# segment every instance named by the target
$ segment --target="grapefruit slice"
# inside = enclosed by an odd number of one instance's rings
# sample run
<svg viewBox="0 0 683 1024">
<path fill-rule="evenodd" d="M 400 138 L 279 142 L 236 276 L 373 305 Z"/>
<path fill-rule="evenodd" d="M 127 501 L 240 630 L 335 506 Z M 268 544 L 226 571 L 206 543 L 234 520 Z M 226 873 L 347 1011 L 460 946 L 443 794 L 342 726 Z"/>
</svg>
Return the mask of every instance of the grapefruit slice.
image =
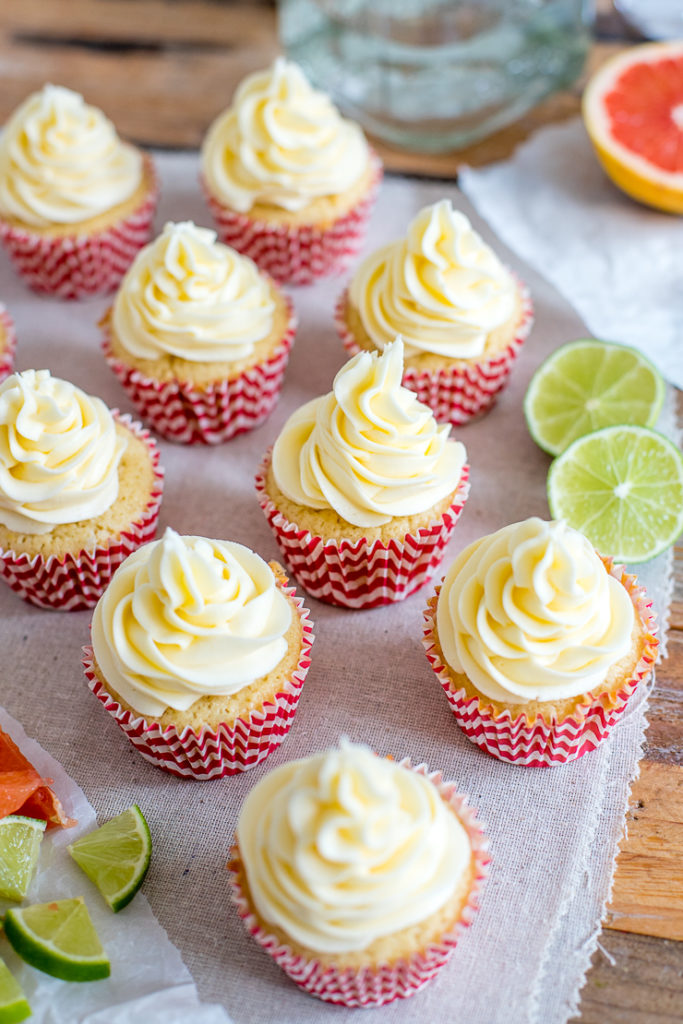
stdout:
<svg viewBox="0 0 683 1024">
<path fill-rule="evenodd" d="M 0 818 L 13 813 L 39 819 L 46 822 L 48 828 L 59 827 L 70 827 L 77 822 L 67 817 L 59 800 L 50 787 L 53 780 L 41 777 L 8 734 L 0 728 Z"/>
<path fill-rule="evenodd" d="M 635 46 L 609 60 L 589 81 L 583 96 L 583 116 L 587 130 L 603 168 L 614 183 L 631 197 L 645 204 L 667 212 L 683 213 L 683 41 Z"/>
</svg>

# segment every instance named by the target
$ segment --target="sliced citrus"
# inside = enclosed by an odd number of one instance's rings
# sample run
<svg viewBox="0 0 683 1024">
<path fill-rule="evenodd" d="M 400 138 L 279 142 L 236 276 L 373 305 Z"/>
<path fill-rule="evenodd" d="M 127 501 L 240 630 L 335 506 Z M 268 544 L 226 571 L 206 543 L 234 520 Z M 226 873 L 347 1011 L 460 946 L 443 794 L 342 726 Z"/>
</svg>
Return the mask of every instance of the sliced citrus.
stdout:
<svg viewBox="0 0 683 1024">
<path fill-rule="evenodd" d="M 152 849 L 151 835 L 145 819 L 137 804 L 128 809 L 99 828 L 69 845 L 68 849 L 75 861 L 99 889 L 113 911 L 117 912 L 127 905 L 141 886 L 149 866 Z"/>
<path fill-rule="evenodd" d="M 600 68 L 587 84 L 583 99 L 583 114 L 586 128 L 606 173 L 617 186 L 638 201 L 665 211 L 683 213 L 683 41 L 637 45 L 615 56 Z"/>
<path fill-rule="evenodd" d="M 661 409 L 665 392 L 664 381 L 651 363 L 637 351 L 629 347 L 592 339 L 583 339 L 566 344 L 554 351 L 538 368 L 531 381 L 524 400 L 524 411 L 530 433 L 536 443 L 552 455 L 560 455 L 576 438 L 607 426 L 621 424 L 654 425 Z"/>
<path fill-rule="evenodd" d="M 8 910 L 5 915 L 4 926 L 6 936 L 16 953 L 28 964 L 52 976 L 69 981 L 89 981 L 108 977 L 110 973 L 110 964 L 97 935 L 84 902 L 80 899 L 63 899 L 63 900 Z"/>
<path fill-rule="evenodd" d="M 553 518 L 562 518 L 585 535 L 600 553 L 613 556 L 619 562 L 636 563 L 651 559 L 671 545 L 683 529 L 683 456 L 669 439 L 648 428 L 637 426 L 612 426 L 581 437 L 552 463 L 548 476 L 548 501 Z"/>
<path fill-rule="evenodd" d="M 16 1024 L 31 1016 L 31 1009 L 22 989 L 4 962 L 0 958 L 0 1024 Z"/>
<path fill-rule="evenodd" d="M 16 815 L 8 815 L 0 820 L 0 896 L 19 901 L 25 897 L 38 859 L 40 845 L 46 825 L 45 821 Z"/>
</svg>

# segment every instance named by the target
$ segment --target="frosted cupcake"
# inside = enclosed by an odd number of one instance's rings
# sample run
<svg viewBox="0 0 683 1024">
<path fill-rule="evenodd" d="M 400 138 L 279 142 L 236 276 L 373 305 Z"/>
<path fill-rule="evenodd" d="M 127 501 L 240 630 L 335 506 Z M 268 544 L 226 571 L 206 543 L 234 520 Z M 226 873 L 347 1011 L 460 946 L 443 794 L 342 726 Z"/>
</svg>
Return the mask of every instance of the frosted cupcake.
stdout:
<svg viewBox="0 0 683 1024">
<path fill-rule="evenodd" d="M 130 553 L 154 536 L 162 492 L 162 473 L 158 467 L 159 453 L 149 434 L 127 416 L 114 416 L 99 398 L 89 396 L 71 383 L 51 376 L 48 370 L 29 370 L 9 376 L 0 386 L 0 575 L 20 596 L 42 607 L 73 610 L 94 606 L 116 569 Z"/>
<path fill-rule="evenodd" d="M 488 861 L 484 838 L 467 803 L 439 773 L 429 773 L 427 766 L 378 758 L 368 748 L 342 741 L 340 747 L 280 766 L 260 780 L 243 803 L 230 863 L 233 897 L 247 929 L 296 983 L 320 999 L 349 1006 L 377 1006 L 417 992 L 449 959 L 463 926 L 471 922 Z"/>
<path fill-rule="evenodd" d="M 309 654 L 313 636 L 307 612 L 275 562 L 270 567 L 259 556 L 240 544 L 194 536 L 180 536 L 169 528 L 162 539 L 138 550 L 120 567 L 95 610 L 92 623 L 92 648 L 85 648 L 84 666 L 91 689 L 146 759 L 179 776 L 205 779 L 240 772 L 256 765 L 280 744 L 290 728 L 310 662 Z"/>
<path fill-rule="evenodd" d="M 16 335 L 14 325 L 12 318 L 4 305 L 0 302 L 0 382 L 12 372 L 16 343 Z"/>
<path fill-rule="evenodd" d="M 424 584 L 439 564 L 469 492 L 465 446 L 449 438 L 450 426 L 438 426 L 430 409 L 402 386 L 403 346 L 399 338 L 381 354 L 360 353 L 339 370 L 330 393 L 305 404 L 289 418 L 256 477 L 259 500 L 291 571 L 304 589 L 321 600 L 354 608 L 369 607 L 403 599 Z"/>
<path fill-rule="evenodd" d="M 563 523 L 532 518 L 504 528 L 469 545 L 452 564 L 426 613 L 425 644 L 428 658 L 443 687 L 459 725 L 473 742 L 502 760 L 529 765 L 549 765 L 567 762 L 595 748 L 605 738 L 639 685 L 649 676 L 657 654 L 652 609 L 636 579 L 597 554 L 584 536 Z"/>
<path fill-rule="evenodd" d="M 217 241 L 213 231 L 185 222 L 167 223 L 161 235 L 138 254 L 122 282 L 113 304 L 102 323 L 106 334 L 104 348 L 108 364 L 119 379 L 141 416 L 166 438 L 185 443 L 219 443 L 261 424 L 276 404 L 296 327 L 292 305 L 275 284 L 249 259 Z"/>
<path fill-rule="evenodd" d="M 47 85 L 39 92 L 33 94 L 16 110 L 5 127 L 0 140 L 0 235 L 20 275 L 35 290 L 67 299 L 109 291 L 117 285 L 137 250 L 148 240 L 157 199 L 157 184 L 152 162 L 137 149 L 121 141 L 111 123 L 100 110 L 86 104 L 79 94 L 58 86 Z"/>
<path fill-rule="evenodd" d="M 513 362 L 530 329 L 532 320 L 530 300 L 526 291 L 476 233 L 463 213 L 453 209 L 448 199 L 422 209 L 409 224 L 406 237 L 381 248 L 364 260 L 337 304 L 335 317 L 342 340 L 351 355 L 361 350 L 381 351 L 400 333 L 405 343 L 404 385 L 415 391 L 441 421 L 462 424 L 489 408 L 506 382 Z"/>
<path fill-rule="evenodd" d="M 326 94 L 313 89 L 297 65 L 278 57 L 271 68 L 247 76 L 236 91 L 232 105 L 211 124 L 200 153 L 203 185 L 222 240 L 250 257 L 279 282 L 303 283 L 343 269 L 360 249 L 381 175 L 379 159 L 371 152 L 359 125 L 342 118 Z"/>
</svg>

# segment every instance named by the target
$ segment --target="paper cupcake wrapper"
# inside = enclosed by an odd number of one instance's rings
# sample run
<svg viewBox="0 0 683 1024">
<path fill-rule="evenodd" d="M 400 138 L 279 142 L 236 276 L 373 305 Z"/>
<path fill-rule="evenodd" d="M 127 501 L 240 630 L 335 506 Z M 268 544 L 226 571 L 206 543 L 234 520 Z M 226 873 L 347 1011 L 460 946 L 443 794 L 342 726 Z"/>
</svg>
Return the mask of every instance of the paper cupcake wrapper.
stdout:
<svg viewBox="0 0 683 1024">
<path fill-rule="evenodd" d="M 220 240 L 253 260 L 257 265 L 280 283 L 308 284 L 319 278 L 345 271 L 364 243 L 368 223 L 382 176 L 382 164 L 374 153 L 372 159 L 373 176 L 368 191 L 350 210 L 327 227 L 312 225 L 291 226 L 270 224 L 230 210 L 213 197 L 202 180 L 202 186 L 217 227 Z"/>
<path fill-rule="evenodd" d="M 436 521 L 412 534 L 388 542 L 360 540 L 355 542 L 323 538 L 300 528 L 277 509 L 266 492 L 265 481 L 271 457 L 269 449 L 256 475 L 255 482 L 260 505 L 275 536 L 283 557 L 296 580 L 310 595 L 324 602 L 355 609 L 370 608 L 403 600 L 428 581 L 443 558 L 445 550 L 469 494 L 469 465 L 465 465 L 450 508 Z"/>
<path fill-rule="evenodd" d="M 163 770 L 180 777 L 207 780 L 243 772 L 259 764 L 282 743 L 291 726 L 310 665 L 310 651 L 314 638 L 308 610 L 293 588 L 283 587 L 284 593 L 293 598 L 302 624 L 302 645 L 297 667 L 273 701 L 267 701 L 260 707 L 237 719 L 233 725 L 222 724 L 215 730 L 205 727 L 198 733 L 188 726 L 179 731 L 175 726 L 162 727 L 126 710 L 107 691 L 105 686 L 95 673 L 92 646 L 84 647 L 82 660 L 89 687 L 143 757 Z"/>
<path fill-rule="evenodd" d="M 291 301 L 286 297 L 289 314 L 287 330 L 268 360 L 250 368 L 238 377 L 199 388 L 191 383 L 179 381 L 158 381 L 125 364 L 113 353 L 110 336 L 104 337 L 103 350 L 108 365 L 117 377 L 140 416 L 159 434 L 169 440 L 185 444 L 219 444 L 258 426 L 266 420 L 277 403 L 286 367 L 296 331 L 297 321 Z"/>
<path fill-rule="evenodd" d="M 51 237 L 0 221 L 0 236 L 18 273 L 33 290 L 65 299 L 76 299 L 90 295 L 109 292 L 117 287 L 137 252 L 149 241 L 158 197 L 158 185 L 151 158 L 145 157 L 146 171 L 154 183 L 137 208 L 124 218 L 106 228 L 88 234 Z"/>
<path fill-rule="evenodd" d="M 3 304 L 0 303 L 0 324 L 2 328 L 3 342 L 2 348 L 0 351 L 0 382 L 12 373 L 16 346 L 16 334 L 13 320 Z"/>
<path fill-rule="evenodd" d="M 425 623 L 423 643 L 427 657 L 443 688 L 457 722 L 469 739 L 496 758 L 508 762 L 532 767 L 549 766 L 567 763 L 594 749 L 601 743 L 624 712 L 632 695 L 651 672 L 657 657 L 658 641 L 655 635 L 657 629 L 651 603 L 647 598 L 645 590 L 637 585 L 636 577 L 626 573 L 623 566 L 614 566 L 612 559 L 602 558 L 609 573 L 624 585 L 647 632 L 644 650 L 631 678 L 624 682 L 614 698 L 605 694 L 587 695 L 586 703 L 576 708 L 573 714 L 558 721 L 547 721 L 540 717 L 530 723 L 522 711 L 514 716 L 509 709 L 497 714 L 485 698 L 468 696 L 464 689 L 451 691 L 451 678 L 434 645 L 434 634 L 436 598 L 424 613 Z"/>
<path fill-rule="evenodd" d="M 151 457 L 154 474 L 153 488 L 143 516 L 131 524 L 106 546 L 100 546 L 59 557 L 52 554 L 46 558 L 39 554 L 34 556 L 0 549 L 0 577 L 22 598 L 41 608 L 68 611 L 76 611 L 94 607 L 111 580 L 114 573 L 128 555 L 155 536 L 163 489 L 163 470 L 159 465 L 159 451 L 150 433 L 128 415 L 120 415 L 114 410 L 115 417 L 145 443 Z"/>
<path fill-rule="evenodd" d="M 229 867 L 232 899 L 247 930 L 295 983 L 317 998 L 348 1007 L 377 1007 L 414 994 L 430 981 L 451 956 L 464 929 L 471 924 L 477 910 L 481 889 L 489 870 L 488 841 L 483 832 L 483 826 L 476 820 L 476 811 L 468 805 L 466 798 L 456 792 L 455 783 L 444 781 L 441 772 L 430 772 L 425 763 L 414 767 L 409 759 L 404 759 L 401 764 L 432 781 L 442 797 L 453 809 L 467 832 L 474 856 L 474 877 L 468 899 L 457 922 L 433 944 L 397 962 L 359 969 L 339 968 L 297 954 L 267 931 L 254 915 L 240 883 L 242 868 L 238 846 L 232 847 Z"/>
<path fill-rule="evenodd" d="M 405 366 L 402 384 L 415 393 L 421 402 L 429 406 L 438 421 L 460 426 L 488 411 L 507 382 L 512 366 L 533 325 L 533 308 L 528 289 L 518 281 L 522 302 L 522 312 L 515 336 L 505 349 L 488 359 L 431 371 Z M 336 327 L 346 350 L 351 358 L 362 351 L 346 320 L 348 293 L 347 288 L 338 299 L 334 313 Z"/>
</svg>

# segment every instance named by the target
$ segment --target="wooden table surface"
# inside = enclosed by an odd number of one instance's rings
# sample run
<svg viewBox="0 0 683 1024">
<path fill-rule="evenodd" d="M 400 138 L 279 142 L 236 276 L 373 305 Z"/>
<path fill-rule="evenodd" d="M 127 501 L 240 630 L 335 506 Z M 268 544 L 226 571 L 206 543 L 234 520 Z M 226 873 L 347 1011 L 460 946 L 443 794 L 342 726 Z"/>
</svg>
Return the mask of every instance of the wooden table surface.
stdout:
<svg viewBox="0 0 683 1024">
<path fill-rule="evenodd" d="M 237 82 L 248 72 L 267 65 L 278 51 L 274 10 L 266 3 L 199 0 L 0 0 L 0 124 L 28 93 L 50 81 L 74 88 L 108 113 L 122 134 L 142 145 L 172 147 L 197 147 L 211 119 L 226 106 Z M 634 783 L 625 837 L 621 846 L 612 895 L 598 949 L 583 990 L 578 1020 L 584 1024 L 678 1024 L 683 1018 L 683 546 L 676 551 L 676 590 L 671 612 L 668 659 L 658 669 L 649 709 L 649 725 L 639 779 Z M 461 153 L 431 157 L 402 153 L 378 144 L 388 170 L 455 179 L 460 162 L 482 165 L 510 154 L 518 143 L 544 124 L 577 115 L 581 84 L 546 101 L 514 125 Z M 598 39 L 588 62 L 589 69 L 632 40 L 608 0 L 599 0 Z"/>
</svg>

